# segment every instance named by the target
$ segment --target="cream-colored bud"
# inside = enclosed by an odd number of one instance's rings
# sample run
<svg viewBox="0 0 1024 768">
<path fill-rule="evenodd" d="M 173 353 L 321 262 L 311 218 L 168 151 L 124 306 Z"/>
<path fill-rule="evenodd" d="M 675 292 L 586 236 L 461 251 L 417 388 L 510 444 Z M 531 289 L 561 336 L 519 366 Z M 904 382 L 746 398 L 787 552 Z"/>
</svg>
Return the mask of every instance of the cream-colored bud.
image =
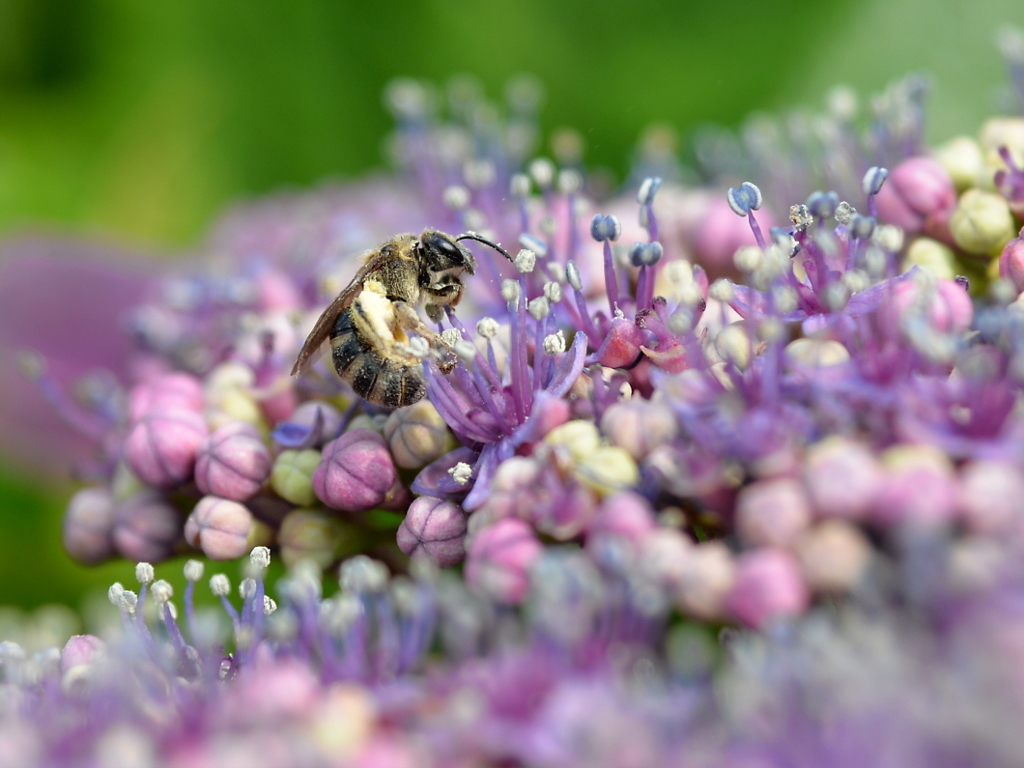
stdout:
<svg viewBox="0 0 1024 768">
<path fill-rule="evenodd" d="M 953 139 L 937 148 L 933 153 L 935 158 L 950 176 L 958 191 L 962 191 L 976 185 L 982 174 L 984 162 L 981 148 L 973 138 L 965 136 L 961 136 Z"/>
<path fill-rule="evenodd" d="M 953 250 L 941 242 L 929 238 L 919 237 L 912 242 L 907 251 L 902 264 L 902 270 L 906 271 L 916 265 L 929 272 L 937 278 L 952 279 L 956 277 L 955 258 Z"/>
<path fill-rule="evenodd" d="M 784 352 L 786 357 L 792 362 L 805 367 L 822 368 L 842 364 L 848 362 L 850 358 L 849 352 L 843 344 L 835 340 L 808 338 L 804 337 L 793 341 L 786 345 Z"/>
<path fill-rule="evenodd" d="M 738 368 L 744 371 L 750 363 L 751 357 L 751 342 L 744 321 L 739 321 L 723 328 L 716 337 L 714 343 L 715 349 L 722 360 L 731 362 Z"/>
<path fill-rule="evenodd" d="M 1012 214 L 1005 199 L 1000 195 L 975 189 L 970 189 L 962 195 L 950 218 L 950 230 L 954 240 L 959 247 L 968 253 L 985 256 L 998 256 L 1007 242 L 1015 236 L 1017 231 Z"/>
</svg>

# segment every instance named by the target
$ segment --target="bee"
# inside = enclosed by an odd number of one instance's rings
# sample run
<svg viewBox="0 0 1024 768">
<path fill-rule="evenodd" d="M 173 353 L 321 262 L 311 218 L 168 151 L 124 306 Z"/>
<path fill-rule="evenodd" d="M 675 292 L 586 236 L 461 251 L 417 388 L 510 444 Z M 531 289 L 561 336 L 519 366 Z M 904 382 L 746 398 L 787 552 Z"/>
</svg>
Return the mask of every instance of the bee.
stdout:
<svg viewBox="0 0 1024 768">
<path fill-rule="evenodd" d="M 422 399 L 427 390 L 420 358 L 413 352 L 408 334 L 414 333 L 425 339 L 434 350 L 445 351 L 447 344 L 420 319 L 417 310 L 422 305 L 431 321 L 439 323 L 447 307 L 456 307 L 464 294 L 463 273 L 474 274 L 477 266 L 473 254 L 458 242 L 466 239 L 478 241 L 499 252 L 511 262 L 513 258 L 500 246 L 473 233 L 453 237 L 432 229 L 425 229 L 418 237 L 412 234 L 396 235 L 364 256 L 363 264 L 349 284 L 322 313 L 300 351 L 291 373 L 294 377 L 310 368 L 325 342 L 329 341 L 333 364 L 339 376 L 367 401 L 392 409 L 412 404 Z"/>
</svg>

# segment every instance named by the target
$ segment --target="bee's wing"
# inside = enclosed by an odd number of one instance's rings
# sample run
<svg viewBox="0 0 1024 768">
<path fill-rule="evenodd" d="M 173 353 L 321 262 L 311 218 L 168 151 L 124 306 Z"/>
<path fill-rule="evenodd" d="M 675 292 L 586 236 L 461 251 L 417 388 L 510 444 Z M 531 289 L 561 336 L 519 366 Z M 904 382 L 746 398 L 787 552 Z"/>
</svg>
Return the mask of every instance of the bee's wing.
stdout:
<svg viewBox="0 0 1024 768">
<path fill-rule="evenodd" d="M 349 306 L 362 289 L 365 281 L 369 274 L 378 269 L 381 261 L 381 254 L 370 252 L 368 258 L 350 283 L 331 303 L 320 316 L 302 347 L 291 371 L 292 377 L 307 372 L 326 350 L 331 331 L 338 317 L 345 308 Z"/>
</svg>

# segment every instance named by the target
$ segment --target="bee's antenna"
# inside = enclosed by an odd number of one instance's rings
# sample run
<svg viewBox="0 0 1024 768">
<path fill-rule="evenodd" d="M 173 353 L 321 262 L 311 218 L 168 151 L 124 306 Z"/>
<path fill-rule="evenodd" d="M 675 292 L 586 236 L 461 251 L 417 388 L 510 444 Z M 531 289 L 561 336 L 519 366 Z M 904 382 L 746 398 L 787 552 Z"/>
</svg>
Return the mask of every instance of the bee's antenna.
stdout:
<svg viewBox="0 0 1024 768">
<path fill-rule="evenodd" d="M 481 243 L 499 252 L 511 263 L 515 263 L 515 261 L 507 251 L 499 245 L 474 233 L 470 232 L 459 236 L 455 238 L 456 242 L 467 239 L 473 240 Z"/>
</svg>

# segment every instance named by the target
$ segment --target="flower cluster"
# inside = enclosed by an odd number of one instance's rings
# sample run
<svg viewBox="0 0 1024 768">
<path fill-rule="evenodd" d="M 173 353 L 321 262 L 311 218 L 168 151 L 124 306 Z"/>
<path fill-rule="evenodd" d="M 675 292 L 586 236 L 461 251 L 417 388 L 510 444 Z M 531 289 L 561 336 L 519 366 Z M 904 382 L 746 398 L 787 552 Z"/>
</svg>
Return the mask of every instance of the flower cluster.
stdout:
<svg viewBox="0 0 1024 768">
<path fill-rule="evenodd" d="M 83 563 L 118 556 L 138 561 L 139 592 L 111 588 L 124 627 L 113 645 L 88 635 L 32 660 L 10 645 L 2 659 L 19 720 L 0 736 L 57 765 L 76 748 L 103 757 L 129 748 L 176 767 L 216 763 L 226 743 L 284 764 L 297 753 L 310 765 L 491 764 L 562 765 L 786 764 L 798 756 L 827 764 L 1011 762 L 1018 744 L 1019 682 L 999 672 L 1020 666 L 1020 561 L 1024 537 L 1024 117 L 1000 117 L 932 152 L 922 143 L 922 83 L 908 79 L 876 99 L 866 132 L 859 132 L 849 94 L 835 95 L 830 120 L 747 130 L 743 168 L 717 167 L 707 139 L 698 154 L 727 189 L 681 187 L 670 175 L 644 175 L 628 198 L 602 199 L 583 171 L 577 137 L 561 136 L 556 161 L 532 157 L 537 88 L 524 80 L 511 88 L 506 121 L 464 81 L 453 86 L 447 120 L 424 85 L 401 80 L 387 94 L 400 126 L 392 144 L 405 178 L 257 204 L 233 213 L 218 230 L 209 262 L 166 279 L 131 316 L 134 379 L 75 400 L 32 354 L 25 366 L 69 421 L 99 440 L 96 457 L 65 515 L 64 546 Z M 425 380 L 426 398 L 391 413 L 360 399 L 323 360 L 298 379 L 287 375 L 306 332 L 358 267 L 353 256 L 400 231 L 428 226 L 518 245 L 510 264 L 479 247 L 477 275 L 465 277 L 465 297 L 407 345 Z M 238 611 L 223 574 L 209 582 L 224 608 L 220 619 L 196 610 L 192 595 L 204 565 L 189 561 L 183 618 L 150 564 L 184 552 L 224 561 L 252 553 Z M 266 595 L 262 574 L 274 551 L 290 570 L 275 602 Z M 320 574 L 340 563 L 341 592 L 325 600 Z M 949 695 L 966 687 L 987 719 Z"/>
</svg>

